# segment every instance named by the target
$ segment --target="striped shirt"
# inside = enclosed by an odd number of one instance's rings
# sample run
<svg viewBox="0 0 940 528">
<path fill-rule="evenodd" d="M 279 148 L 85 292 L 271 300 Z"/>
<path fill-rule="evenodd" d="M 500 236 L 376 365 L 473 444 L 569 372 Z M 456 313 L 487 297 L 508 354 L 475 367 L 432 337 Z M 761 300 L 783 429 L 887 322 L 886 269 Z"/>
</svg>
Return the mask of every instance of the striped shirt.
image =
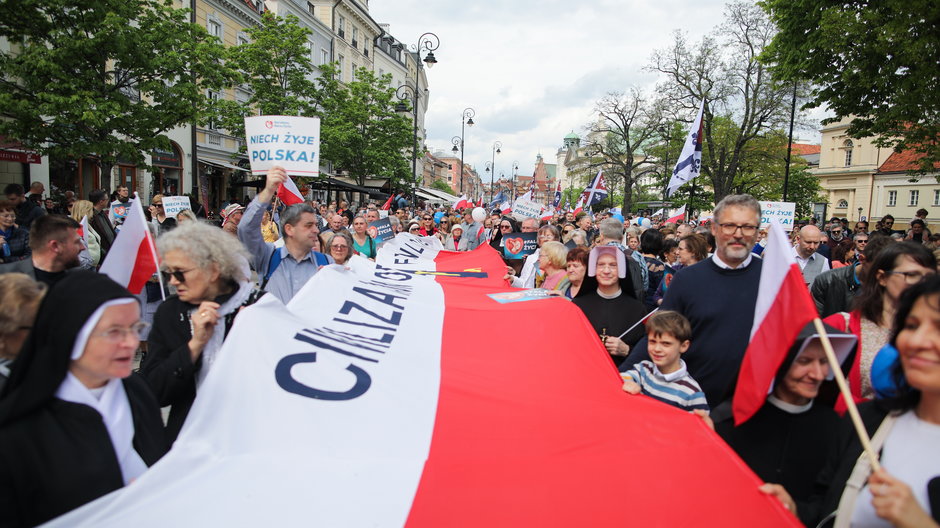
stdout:
<svg viewBox="0 0 940 528">
<path fill-rule="evenodd" d="M 709 410 L 705 396 L 697 382 L 688 374 L 685 363 L 681 359 L 679 369 L 669 374 L 662 374 L 652 361 L 645 360 L 638 363 L 631 369 L 620 374 L 624 380 L 630 379 L 640 385 L 642 393 L 655 399 L 682 409 L 690 411 L 696 409 Z"/>
</svg>

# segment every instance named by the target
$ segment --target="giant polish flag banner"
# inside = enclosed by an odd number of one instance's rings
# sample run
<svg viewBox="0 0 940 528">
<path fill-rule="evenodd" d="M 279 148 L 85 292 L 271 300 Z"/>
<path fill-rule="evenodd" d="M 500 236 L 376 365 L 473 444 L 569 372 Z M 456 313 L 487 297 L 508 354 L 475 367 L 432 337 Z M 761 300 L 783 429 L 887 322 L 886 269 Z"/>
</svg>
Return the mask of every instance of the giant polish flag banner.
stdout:
<svg viewBox="0 0 940 528">
<path fill-rule="evenodd" d="M 759 288 L 750 340 L 741 365 L 732 405 L 736 425 L 749 419 L 763 405 L 778 370 L 800 330 L 817 316 L 815 305 L 804 282 L 802 273 L 793 255 L 787 234 L 776 219 L 772 219 L 766 247 L 762 255 L 762 265 Z"/>
<path fill-rule="evenodd" d="M 134 198 L 129 206 L 129 210 L 124 223 L 117 235 L 101 266 L 99 271 L 123 286 L 135 295 L 139 294 L 147 282 L 158 269 L 158 259 L 153 238 L 146 221 L 139 197 L 136 192 Z"/>
<path fill-rule="evenodd" d="M 501 304 L 486 294 L 514 291 L 503 283 L 504 263 L 488 244 L 470 252 L 444 252 L 438 239 L 401 234 L 380 248 L 376 261 L 349 269 L 334 264 L 320 270 L 286 307 L 270 295 L 240 313 L 198 395 L 173 450 L 135 482 L 52 522 L 50 526 L 200 526 L 409 527 L 628 526 L 798 526 L 797 520 L 774 499 L 757 491 L 761 482 L 698 417 L 648 398 L 624 393 L 616 369 L 585 316 L 573 303 L 558 297 Z"/>
</svg>

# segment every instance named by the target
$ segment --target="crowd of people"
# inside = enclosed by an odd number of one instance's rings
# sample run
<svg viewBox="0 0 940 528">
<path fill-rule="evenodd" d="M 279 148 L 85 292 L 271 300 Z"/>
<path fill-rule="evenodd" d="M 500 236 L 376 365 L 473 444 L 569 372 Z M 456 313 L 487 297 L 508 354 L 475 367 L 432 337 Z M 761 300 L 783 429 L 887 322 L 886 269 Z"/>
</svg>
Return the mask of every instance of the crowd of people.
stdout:
<svg viewBox="0 0 940 528">
<path fill-rule="evenodd" d="M 940 292 L 938 237 L 927 230 L 925 210 L 900 231 L 891 216 L 883 217 L 870 232 L 868 222 L 797 223 L 789 244 L 838 354 L 839 365 L 830 365 L 814 327 L 807 327 L 792 344 L 763 407 L 749 421 L 735 425 L 731 409 L 738 372 L 750 338 L 766 243 L 759 203 L 749 195 L 730 195 L 717 204 L 709 220 L 672 222 L 609 211 L 560 212 L 547 219 L 514 217 L 497 211 L 414 206 L 394 199 L 387 214 L 375 202 L 353 207 L 346 201 L 281 205 L 274 196 L 288 175 L 278 167 L 269 171 L 263 188 L 245 205 L 227 204 L 217 226 L 191 210 L 167 218 L 160 195 L 153 196 L 147 208 L 160 259 L 160 271 L 137 296 L 97 272 L 122 227 L 112 203 L 127 204 L 127 188 L 118 188 L 113 199 L 100 190 L 59 210 L 27 196 L 22 186 L 8 186 L 0 210 L 0 408 L 0 526 L 33 526 L 132 482 L 171 448 L 241 309 L 268 293 L 286 304 L 325 265 L 349 265 L 351 259 L 375 259 L 382 242 L 371 237 L 368 226 L 386 216 L 393 232 L 437 238 L 446 251 L 472 251 L 486 244 L 501 254 L 510 234 L 534 233 L 537 249 L 522 259 L 505 258 L 505 286 L 542 289 L 578 305 L 621 374 L 625 398 L 641 394 L 701 416 L 765 483 L 763 491 L 778 498 L 808 526 L 834 516 L 838 526 L 936 526 L 940 515 Z M 862 468 L 861 443 L 841 415 L 848 404 L 830 381 L 833 369 L 842 369 L 881 458 L 882 469 Z M 161 420 L 160 407 L 170 407 L 167 419 Z"/>
</svg>

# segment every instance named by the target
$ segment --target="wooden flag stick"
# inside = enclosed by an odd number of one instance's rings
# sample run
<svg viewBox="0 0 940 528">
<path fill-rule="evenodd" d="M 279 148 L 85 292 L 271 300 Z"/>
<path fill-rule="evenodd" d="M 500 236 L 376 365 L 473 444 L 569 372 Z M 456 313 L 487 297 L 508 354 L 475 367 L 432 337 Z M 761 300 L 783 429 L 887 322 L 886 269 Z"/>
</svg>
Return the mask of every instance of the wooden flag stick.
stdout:
<svg viewBox="0 0 940 528">
<path fill-rule="evenodd" d="M 821 319 L 817 317 L 813 320 L 815 328 L 820 337 L 823 348 L 844 400 L 849 414 L 863 448 L 869 459 L 873 472 L 881 468 L 877 455 L 871 445 L 870 439 L 860 417 L 858 410 L 841 369 L 840 363 L 836 357 L 830 341 Z"/>
</svg>

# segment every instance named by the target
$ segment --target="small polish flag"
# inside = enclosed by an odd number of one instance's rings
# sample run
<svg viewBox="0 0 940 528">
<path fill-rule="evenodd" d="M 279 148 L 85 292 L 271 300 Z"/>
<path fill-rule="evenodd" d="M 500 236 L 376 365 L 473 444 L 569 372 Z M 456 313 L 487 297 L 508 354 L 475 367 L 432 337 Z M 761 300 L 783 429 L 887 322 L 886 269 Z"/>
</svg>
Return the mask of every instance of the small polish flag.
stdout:
<svg viewBox="0 0 940 528">
<path fill-rule="evenodd" d="M 82 238 L 85 243 L 86 247 L 88 246 L 88 242 L 87 233 L 89 229 L 88 219 L 87 215 L 81 219 L 79 230 L 78 228 L 78 233 Z"/>
<path fill-rule="evenodd" d="M 582 194 L 577 203 L 575 207 L 573 212 L 577 215 L 579 213 L 583 211 L 585 199 L 585 196 Z"/>
<path fill-rule="evenodd" d="M 284 183 L 280 184 L 276 193 L 281 202 L 289 206 L 304 202 L 303 196 L 289 175 Z"/>
<path fill-rule="evenodd" d="M 543 208 L 543 211 L 541 215 L 541 220 L 551 220 L 554 216 L 554 209 L 550 207 L 548 208 Z"/>
<path fill-rule="evenodd" d="M 512 210 L 512 206 L 510 202 L 506 201 L 500 205 L 500 211 L 504 214 L 509 214 Z"/>
<path fill-rule="evenodd" d="M 129 205 L 129 211 L 122 228 L 117 235 L 101 266 L 99 271 L 125 287 L 133 294 L 139 294 L 147 282 L 158 269 L 158 258 L 153 238 L 147 224 L 139 198 L 135 191 L 135 197 Z"/>
<path fill-rule="evenodd" d="M 758 293 L 750 339 L 740 369 L 732 407 L 736 425 L 747 421 L 764 403 L 776 374 L 794 340 L 805 325 L 814 320 L 817 315 L 814 303 L 804 282 L 802 273 L 794 258 L 786 233 L 775 218 L 771 223 L 767 246 L 764 251 Z"/>
<path fill-rule="evenodd" d="M 668 223 L 677 223 L 685 218 L 686 211 L 686 207 L 684 204 L 682 207 L 670 213 L 670 217 L 665 221 Z"/>
<path fill-rule="evenodd" d="M 453 208 L 456 210 L 462 209 L 470 206 L 471 204 L 468 199 L 466 195 L 461 195 L 453 205 Z"/>
</svg>

